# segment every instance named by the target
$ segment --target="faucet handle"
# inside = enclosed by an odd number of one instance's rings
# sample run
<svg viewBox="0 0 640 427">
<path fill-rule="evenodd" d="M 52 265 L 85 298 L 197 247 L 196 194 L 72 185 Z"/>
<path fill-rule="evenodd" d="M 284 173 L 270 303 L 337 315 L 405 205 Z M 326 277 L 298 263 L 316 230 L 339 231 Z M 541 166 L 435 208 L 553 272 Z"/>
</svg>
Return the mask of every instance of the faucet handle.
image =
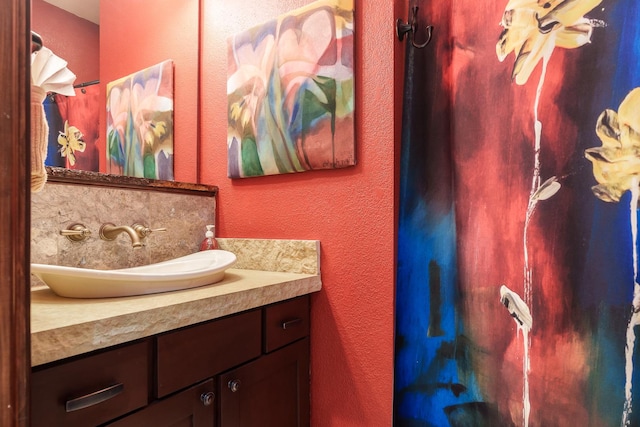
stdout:
<svg viewBox="0 0 640 427">
<path fill-rule="evenodd" d="M 78 223 L 75 223 L 70 225 L 67 229 L 59 231 L 60 235 L 67 237 L 70 241 L 79 242 L 87 239 L 91 235 L 91 231 L 82 224 Z"/>
<path fill-rule="evenodd" d="M 144 225 L 140 224 L 133 224 L 132 227 L 140 237 L 141 238 L 147 237 L 148 236 L 153 232 L 165 232 L 168 230 L 165 227 L 152 229 Z"/>
</svg>

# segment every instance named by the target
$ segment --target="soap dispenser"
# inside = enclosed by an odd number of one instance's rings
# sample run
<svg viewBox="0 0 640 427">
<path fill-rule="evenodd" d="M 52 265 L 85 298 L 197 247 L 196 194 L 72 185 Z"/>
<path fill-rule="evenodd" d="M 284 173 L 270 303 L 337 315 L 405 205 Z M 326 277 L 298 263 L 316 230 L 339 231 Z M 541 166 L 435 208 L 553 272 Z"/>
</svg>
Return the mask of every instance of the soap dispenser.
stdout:
<svg viewBox="0 0 640 427">
<path fill-rule="evenodd" d="M 206 225 L 207 230 L 205 234 L 205 238 L 202 242 L 200 246 L 200 251 L 218 249 L 219 247 L 217 242 L 214 236 L 215 225 Z"/>
</svg>

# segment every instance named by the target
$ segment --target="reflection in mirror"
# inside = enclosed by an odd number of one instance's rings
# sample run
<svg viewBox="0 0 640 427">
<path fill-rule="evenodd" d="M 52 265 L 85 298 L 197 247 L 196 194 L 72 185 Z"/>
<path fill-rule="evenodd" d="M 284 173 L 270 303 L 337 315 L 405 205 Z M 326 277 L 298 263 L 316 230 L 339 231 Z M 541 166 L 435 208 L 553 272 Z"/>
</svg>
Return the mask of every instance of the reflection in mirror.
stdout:
<svg viewBox="0 0 640 427">
<path fill-rule="evenodd" d="M 76 77 L 72 84 L 75 89 L 69 88 L 69 94 L 49 87 L 43 104 L 49 130 L 45 162 L 46 166 L 55 166 L 81 170 L 99 171 L 99 156 L 98 143 L 99 137 L 100 87 L 96 84 L 99 80 L 99 0 L 82 1 L 44 0 L 32 0 L 32 29 L 42 36 L 45 52 L 38 52 L 36 61 L 49 57 L 48 64 L 62 61 L 67 62 L 66 66 Z"/>
<path fill-rule="evenodd" d="M 100 46 L 99 23 L 99 0 L 32 0 L 32 30 L 43 37 L 45 46 L 49 47 L 54 53 L 68 62 L 68 66 L 77 76 L 75 84 L 99 79 L 99 50 Z"/>
<path fill-rule="evenodd" d="M 198 125 L 198 104 L 199 0 L 142 0 L 134 2 L 127 0 L 32 0 L 32 30 L 41 35 L 45 46 L 68 63 L 68 67 L 76 76 L 76 97 L 64 97 L 50 92 L 47 97 L 60 112 L 57 122 L 49 131 L 47 166 L 106 173 L 107 122 L 106 89 L 108 83 L 167 60 L 172 60 L 174 65 L 174 151 L 174 179 L 180 182 L 197 183 Z M 73 108 L 78 126 L 70 122 L 65 129 L 62 113 L 69 115 Z M 85 174 L 88 180 L 102 179 L 100 174 Z M 91 14 L 77 8 L 90 6 Z M 73 139 L 78 134 L 83 134 L 83 142 Z M 67 136 L 62 145 L 58 140 L 61 134 Z"/>
</svg>

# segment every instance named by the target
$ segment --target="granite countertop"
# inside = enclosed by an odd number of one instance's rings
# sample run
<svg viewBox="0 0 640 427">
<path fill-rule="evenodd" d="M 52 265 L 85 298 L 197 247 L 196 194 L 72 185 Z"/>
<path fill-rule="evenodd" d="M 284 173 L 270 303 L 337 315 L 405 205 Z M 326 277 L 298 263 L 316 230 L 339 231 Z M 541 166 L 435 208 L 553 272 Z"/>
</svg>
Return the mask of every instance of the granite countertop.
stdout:
<svg viewBox="0 0 640 427">
<path fill-rule="evenodd" d="M 31 293 L 31 365 L 35 366 L 142 338 L 190 325 L 318 291 L 322 287 L 320 275 L 289 272 L 255 270 L 234 268 L 227 270 L 224 280 L 215 284 L 187 290 L 132 297 L 100 299 L 75 299 L 59 297 L 46 286 L 34 287 Z"/>
</svg>

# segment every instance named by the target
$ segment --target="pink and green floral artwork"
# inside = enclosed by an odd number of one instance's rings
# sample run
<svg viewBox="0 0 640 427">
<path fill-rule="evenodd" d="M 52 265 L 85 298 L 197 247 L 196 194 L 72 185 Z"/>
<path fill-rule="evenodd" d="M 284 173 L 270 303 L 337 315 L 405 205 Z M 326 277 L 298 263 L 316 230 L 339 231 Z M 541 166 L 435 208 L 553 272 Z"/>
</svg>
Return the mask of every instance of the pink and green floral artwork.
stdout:
<svg viewBox="0 0 640 427">
<path fill-rule="evenodd" d="M 113 174 L 167 180 L 173 180 L 173 62 L 168 60 L 107 84 L 107 172 Z"/>
<path fill-rule="evenodd" d="M 353 44 L 354 36 L 353 13 L 353 0 L 321 0 L 281 16 L 265 24 L 232 36 L 228 41 L 228 177 L 235 178 L 279 174 L 348 167 L 355 164 Z"/>
</svg>

